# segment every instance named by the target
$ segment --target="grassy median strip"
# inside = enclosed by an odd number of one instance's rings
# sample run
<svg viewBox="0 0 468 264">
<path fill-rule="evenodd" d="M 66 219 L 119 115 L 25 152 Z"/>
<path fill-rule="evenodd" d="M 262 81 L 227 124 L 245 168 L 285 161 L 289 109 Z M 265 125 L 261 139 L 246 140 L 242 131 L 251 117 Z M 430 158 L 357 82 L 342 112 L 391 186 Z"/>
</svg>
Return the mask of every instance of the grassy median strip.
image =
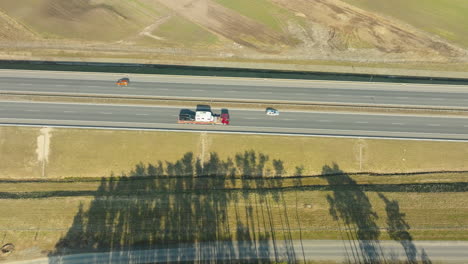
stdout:
<svg viewBox="0 0 468 264">
<path fill-rule="evenodd" d="M 364 105 L 341 104 L 327 103 L 285 102 L 273 101 L 269 102 L 265 101 L 240 101 L 215 99 L 209 100 L 198 100 L 187 98 L 180 98 L 178 99 L 149 97 L 147 98 L 129 98 L 117 97 L 95 96 L 42 95 L 36 94 L 32 95 L 8 93 L 4 93 L 0 95 L 0 100 L 5 101 L 53 102 L 70 103 L 118 104 L 156 106 L 174 106 L 195 108 L 198 104 L 209 105 L 215 108 L 259 109 L 263 110 L 269 107 L 277 108 L 286 111 L 311 111 L 334 112 L 382 113 L 393 114 L 428 115 L 453 116 L 468 116 L 468 109 L 462 108 L 432 107 L 404 106 Z"/>
</svg>

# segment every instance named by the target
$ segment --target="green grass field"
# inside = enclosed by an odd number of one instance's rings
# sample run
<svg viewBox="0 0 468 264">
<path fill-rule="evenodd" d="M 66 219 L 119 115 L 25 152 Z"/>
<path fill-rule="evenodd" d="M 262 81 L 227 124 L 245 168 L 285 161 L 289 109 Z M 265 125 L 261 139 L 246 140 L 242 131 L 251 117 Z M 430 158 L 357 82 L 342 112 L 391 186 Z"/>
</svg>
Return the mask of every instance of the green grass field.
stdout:
<svg viewBox="0 0 468 264">
<path fill-rule="evenodd" d="M 409 1 L 401 0 L 390 1 L 382 0 L 346 0 L 344 1 L 367 10 L 373 11 L 395 18 L 431 33 L 435 34 L 459 44 L 468 47 L 468 36 L 467 32 L 468 18 L 468 2 L 463 0 L 413 0 Z"/>
<path fill-rule="evenodd" d="M 168 45 L 172 47 L 197 46 L 207 47 L 208 46 L 213 45 L 219 42 L 218 37 L 212 33 L 196 24 L 191 22 L 184 18 L 180 16 L 174 16 L 157 28 L 153 33 L 159 37 L 161 37 L 169 41 Z"/>
<path fill-rule="evenodd" d="M 156 4 L 144 1 L 105 0 L 94 3 L 87 1 L 68 1 L 64 2 L 53 0 L 26 0 L 21 2 L 15 1 L 0 1 L 0 11 L 3 10 L 11 17 L 38 35 L 46 39 L 59 39 L 99 41 L 116 41 L 138 33 L 140 29 L 153 22 L 154 19 L 164 13 L 164 9 Z"/>
<path fill-rule="evenodd" d="M 247 17 L 263 24 L 277 31 L 281 31 L 283 26 L 285 26 L 284 22 L 286 22 L 281 19 L 287 18 L 291 19 L 300 20 L 299 18 L 295 17 L 291 11 L 284 9 L 278 6 L 267 0 L 240 0 L 236 1 L 224 0 L 214 0 L 222 5 L 235 11 Z"/>
</svg>

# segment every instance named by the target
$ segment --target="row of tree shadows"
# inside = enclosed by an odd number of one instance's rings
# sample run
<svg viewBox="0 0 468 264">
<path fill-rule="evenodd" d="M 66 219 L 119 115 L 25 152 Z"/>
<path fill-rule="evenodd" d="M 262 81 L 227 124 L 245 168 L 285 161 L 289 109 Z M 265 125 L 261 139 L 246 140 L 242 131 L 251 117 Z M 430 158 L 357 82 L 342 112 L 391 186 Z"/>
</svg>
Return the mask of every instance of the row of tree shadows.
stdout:
<svg viewBox="0 0 468 264">
<path fill-rule="evenodd" d="M 209 262 L 256 263 L 286 262 L 293 263 L 306 261 L 304 250 L 297 242 L 301 244 L 302 228 L 297 205 L 298 194 L 315 188 L 302 185 L 303 165 L 296 166 L 292 186 L 283 186 L 286 171 L 281 160 L 270 160 L 269 156 L 255 151 L 247 151 L 223 160 L 215 153 L 211 153 L 207 161 L 202 161 L 189 152 L 175 162 L 158 162 L 146 165 L 140 163 L 127 175 L 104 177 L 89 207 L 81 206 L 74 218 L 72 226 L 56 245 L 56 249 L 48 256 L 54 256 L 88 252 L 123 252 L 130 256 L 137 250 L 158 249 L 160 262 L 174 261 L 173 256 L 177 256 L 176 262 L 193 263 Z M 345 244 L 346 256 L 350 263 L 392 263 L 392 257 L 384 254 L 379 243 L 381 230 L 376 222 L 378 216 L 362 187 L 336 165 L 323 166 L 322 176 L 327 182 L 329 212 L 338 225 Z M 404 263 L 431 263 L 425 252 L 418 252 L 409 231 L 410 227 L 405 220 L 405 214 L 400 211 L 398 201 L 387 198 L 381 191 L 377 194 L 385 204 L 387 231 L 390 237 L 401 244 L 407 257 Z M 284 193 L 295 191 L 296 209 L 288 208 Z"/>
</svg>

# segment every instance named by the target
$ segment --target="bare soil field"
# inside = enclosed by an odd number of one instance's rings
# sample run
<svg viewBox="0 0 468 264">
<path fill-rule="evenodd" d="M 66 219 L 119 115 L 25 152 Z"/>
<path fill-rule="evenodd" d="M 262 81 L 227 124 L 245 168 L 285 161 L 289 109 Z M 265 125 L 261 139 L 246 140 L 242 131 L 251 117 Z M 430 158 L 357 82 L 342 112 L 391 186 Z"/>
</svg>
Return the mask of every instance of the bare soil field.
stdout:
<svg viewBox="0 0 468 264">
<path fill-rule="evenodd" d="M 316 1 L 294 0 L 257 0 L 253 1 L 197 0 L 137 0 L 133 1 L 111 0 L 62 1 L 58 0 L 27 0 L 23 1 L 5 0 L 0 2 L 0 20 L 3 25 L 0 29 L 0 59 L 50 59 L 125 62 L 168 63 L 191 65 L 212 65 L 224 62 L 234 62 L 238 66 L 250 67 L 252 61 L 271 69 L 283 65 L 323 65 L 324 61 L 332 65 L 361 66 L 366 65 L 371 68 L 402 67 L 417 69 L 428 69 L 428 64 L 436 64 L 431 69 L 439 70 L 466 71 L 468 60 L 466 40 L 460 35 L 468 35 L 464 27 L 460 27 L 467 4 L 456 2 L 450 10 L 452 19 L 434 13 L 440 5 L 425 5 L 426 12 L 414 12 L 414 18 L 408 12 L 417 8 L 411 4 L 402 16 L 392 16 L 399 11 L 396 5 L 389 14 L 360 1 L 320 0 Z M 428 27 L 414 21 L 431 21 Z"/>
</svg>

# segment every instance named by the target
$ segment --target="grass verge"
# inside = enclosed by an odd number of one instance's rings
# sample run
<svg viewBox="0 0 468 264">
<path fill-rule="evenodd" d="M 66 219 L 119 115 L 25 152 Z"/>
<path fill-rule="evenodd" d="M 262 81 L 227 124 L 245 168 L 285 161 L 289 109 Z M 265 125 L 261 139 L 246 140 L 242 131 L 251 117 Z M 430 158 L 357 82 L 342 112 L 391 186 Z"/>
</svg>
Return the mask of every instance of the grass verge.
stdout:
<svg viewBox="0 0 468 264">
<path fill-rule="evenodd" d="M 232 135 L 208 133 L 184 133 L 137 131 L 123 131 L 80 129 L 52 129 L 48 132 L 50 136 L 47 151 L 43 149 L 40 137 L 44 132 L 40 128 L 12 127 L 1 126 L 0 155 L 6 158 L 0 159 L 0 178 L 21 179 L 40 179 L 43 172 L 47 179 L 74 177 L 106 177 L 112 172 L 118 174 L 133 169 L 134 165 L 139 163 L 156 165 L 160 160 L 163 164 L 174 162 L 187 152 L 202 160 L 208 160 L 211 153 L 215 153 L 222 159 L 235 159 L 236 155 L 252 150 L 268 157 L 269 161 L 280 160 L 283 167 L 282 176 L 290 176 L 296 174 L 297 168 L 303 166 L 301 175 L 316 175 L 321 173 L 323 164 L 338 162 L 343 169 L 349 173 L 369 172 L 376 173 L 399 173 L 449 171 L 468 171 L 468 142 L 445 142 L 340 138 L 298 137 L 254 135 Z M 47 152 L 45 167 L 39 157 Z M 275 169 L 271 163 L 264 167 L 273 173 Z M 38 153 L 38 149 L 44 150 Z"/>
<path fill-rule="evenodd" d="M 272 70 L 329 73 L 368 74 L 383 75 L 432 77 L 453 78 L 467 78 L 468 63 L 462 62 L 453 62 L 449 63 L 439 62 L 413 62 L 409 61 L 401 62 L 356 62 L 342 61 L 274 59 L 255 59 L 239 57 L 229 57 L 217 58 L 207 53 L 193 50 L 187 50 L 180 54 L 155 53 L 142 51 L 127 50 L 120 47 L 116 51 L 103 51 L 98 49 L 94 50 L 53 48 L 47 49 L 30 49 L 26 52 L 15 48 L 5 48 L 0 57 L 5 60 L 59 61 L 76 62 L 86 61 L 91 63 L 95 62 L 108 63 L 125 63 L 190 66 L 213 67 L 224 67 L 244 69 Z M 228 76 L 274 77 L 270 74 L 259 73 L 254 76 L 243 73 L 236 73 Z M 34 69 L 50 68 L 44 66 L 36 66 L 27 65 L 19 68 Z M 125 69 L 126 72 L 141 72 L 145 70 L 140 67 L 135 67 L 131 69 Z M 150 73 L 161 73 L 161 69 L 148 71 Z M 191 76 L 200 74 L 192 70 Z M 178 74 L 174 70 L 168 74 Z M 107 71 L 103 66 L 100 71 Z M 304 80 L 312 77 L 303 76 Z M 60 68 L 65 67 L 61 64 Z"/>
</svg>

